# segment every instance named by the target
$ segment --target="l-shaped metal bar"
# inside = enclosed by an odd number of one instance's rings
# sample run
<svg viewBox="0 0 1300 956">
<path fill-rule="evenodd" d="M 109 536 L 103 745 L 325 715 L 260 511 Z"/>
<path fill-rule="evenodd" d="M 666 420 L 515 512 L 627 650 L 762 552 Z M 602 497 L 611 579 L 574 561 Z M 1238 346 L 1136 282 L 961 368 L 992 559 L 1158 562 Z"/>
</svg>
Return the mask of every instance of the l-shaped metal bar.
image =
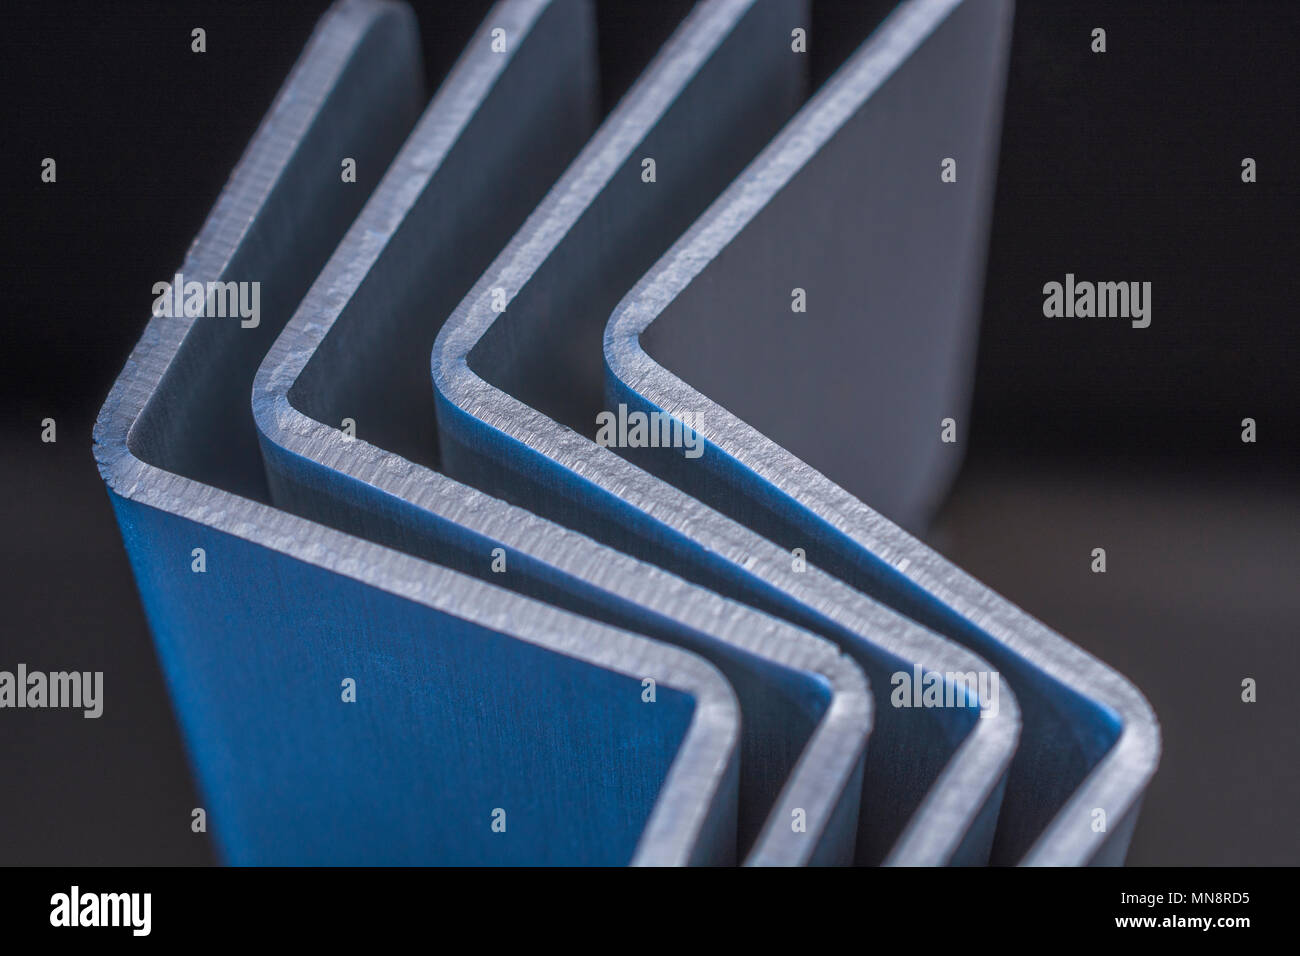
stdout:
<svg viewBox="0 0 1300 956">
<path fill-rule="evenodd" d="M 245 396 L 268 336 L 277 335 L 366 197 L 365 180 L 340 186 L 339 156 L 353 157 L 362 173 L 386 166 L 419 109 L 421 75 L 414 20 L 407 7 L 373 0 L 343 0 L 324 17 L 188 253 L 177 281 L 201 303 L 228 286 L 256 282 L 257 321 L 245 326 L 238 316 L 154 315 L 107 399 L 95 426 L 95 454 L 119 522 L 214 834 L 225 860 L 236 864 L 371 863 L 726 863 L 734 861 L 739 713 L 734 693 L 717 669 L 691 653 L 595 622 L 283 512 L 233 490 L 256 489 L 262 468 Z M 574 45 L 554 50 L 550 81 L 569 87 L 578 103 L 588 95 L 579 20 Z"/>
</svg>

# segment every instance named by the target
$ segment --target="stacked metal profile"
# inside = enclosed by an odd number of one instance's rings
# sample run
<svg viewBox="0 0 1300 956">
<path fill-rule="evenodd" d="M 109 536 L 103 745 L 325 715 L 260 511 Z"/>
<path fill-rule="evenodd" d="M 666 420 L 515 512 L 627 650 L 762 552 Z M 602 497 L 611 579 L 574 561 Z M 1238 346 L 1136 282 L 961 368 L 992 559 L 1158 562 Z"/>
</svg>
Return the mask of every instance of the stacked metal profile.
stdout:
<svg viewBox="0 0 1300 956">
<path fill-rule="evenodd" d="M 260 281 L 262 317 L 255 329 L 223 317 L 153 318 L 101 412 L 95 442 L 220 851 L 229 863 L 937 864 L 1121 862 L 1160 749 L 1148 705 L 1124 679 L 968 577 L 856 498 L 854 492 L 917 527 L 956 467 L 938 443 L 938 421 L 966 402 L 1009 34 L 1009 1 L 907 0 L 889 14 L 815 96 L 807 97 L 807 0 L 705 0 L 687 16 L 617 106 L 599 123 L 594 11 L 582 0 L 501 0 L 422 114 L 417 25 L 406 7 L 381 0 L 343 0 L 323 19 L 178 272 L 190 281 Z M 703 452 L 596 444 L 600 414 L 658 413 Z M 387 171 L 372 192 L 338 179 L 342 156 Z M 941 188 L 935 171 L 941 156 L 960 156 L 961 188 Z M 807 296 L 807 313 L 789 311 L 794 288 Z"/>
</svg>

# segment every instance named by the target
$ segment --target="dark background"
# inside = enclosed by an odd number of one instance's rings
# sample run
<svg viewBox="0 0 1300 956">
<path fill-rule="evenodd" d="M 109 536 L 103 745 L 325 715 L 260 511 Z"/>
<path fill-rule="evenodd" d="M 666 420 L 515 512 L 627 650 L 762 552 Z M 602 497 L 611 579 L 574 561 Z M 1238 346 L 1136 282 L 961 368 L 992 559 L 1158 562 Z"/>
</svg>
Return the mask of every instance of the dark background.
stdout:
<svg viewBox="0 0 1300 956">
<path fill-rule="evenodd" d="M 1300 730 L 1288 697 L 1296 675 L 1300 587 L 1296 373 L 1300 351 L 1296 180 L 1300 3 L 1068 3 L 1022 0 L 1017 10 L 967 463 L 930 537 L 936 548 L 1131 678 L 1149 697 L 1163 724 L 1165 752 L 1129 854 L 1133 864 L 1300 863 Z M 59 710 L 0 712 L 0 864 L 212 863 L 207 837 L 189 832 L 190 809 L 198 804 L 122 545 L 90 452 L 92 419 L 148 318 L 152 283 L 177 265 L 326 3 L 8 3 L 0 17 L 0 57 L 5 77 L 3 318 L 0 441 L 0 668 L 104 670 L 108 705 L 99 721 Z M 606 107 L 624 91 L 686 4 L 598 4 Z M 1144 331 L 1110 320 L 1044 320 L 1041 287 L 1070 271 L 1087 280 L 1151 280 L 1154 322 Z M 418 3 L 431 91 L 489 5 Z M 836 22 L 871 15 L 865 4 L 817 4 L 812 49 L 836 47 Z M 1240 680 L 1259 680 L 1259 703 L 1240 703 Z M 1091 548 L 1107 548 L 1108 574 L 1090 573 Z M 208 53 L 189 52 L 192 27 L 207 29 Z M 1090 53 L 1090 30 L 1107 29 L 1108 53 Z M 40 161 L 57 159 L 58 184 L 40 183 Z M 57 419 L 58 443 L 40 442 L 42 418 Z M 1257 160 L 1258 183 L 1241 183 L 1240 160 Z M 1258 421 L 1258 443 L 1242 444 L 1240 420 Z"/>
</svg>

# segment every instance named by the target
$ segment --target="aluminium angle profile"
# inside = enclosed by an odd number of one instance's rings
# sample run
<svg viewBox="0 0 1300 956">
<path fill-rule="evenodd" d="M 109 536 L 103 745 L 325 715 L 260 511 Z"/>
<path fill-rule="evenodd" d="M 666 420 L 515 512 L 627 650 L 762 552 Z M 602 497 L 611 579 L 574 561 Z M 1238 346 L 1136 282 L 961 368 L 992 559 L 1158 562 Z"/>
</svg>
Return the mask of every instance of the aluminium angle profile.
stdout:
<svg viewBox="0 0 1300 956">
<path fill-rule="evenodd" d="M 693 416 L 704 442 L 703 467 L 688 468 L 671 456 L 643 450 L 633 460 L 784 545 L 806 547 L 809 560 L 897 610 L 982 654 L 1006 675 L 1021 702 L 1025 726 L 1007 788 L 995 859 L 1058 865 L 1122 863 L 1144 792 L 1159 759 L 1159 727 L 1147 701 L 1127 680 L 935 553 L 884 516 L 899 510 L 914 517 L 921 504 L 898 479 L 914 480 L 923 498 L 935 492 L 941 454 L 939 423 L 958 403 L 950 371 L 977 310 L 997 120 L 985 97 L 1003 83 L 1002 55 L 981 58 L 972 76 L 960 68 L 964 58 L 1006 48 L 1010 5 L 979 0 L 958 6 L 916 56 L 883 73 L 866 50 L 786 129 L 622 302 L 608 323 L 605 345 L 610 404 Z M 938 160 L 960 155 L 960 187 L 938 181 Z M 809 313 L 791 324 L 789 287 L 806 286 Z M 911 29 L 902 19 L 882 28 L 885 43 Z M 734 345 L 701 358 L 692 349 L 723 341 Z M 856 496 L 835 478 L 869 488 Z M 763 396 L 754 382 L 773 382 L 781 383 Z M 840 159 L 854 156 L 851 172 Z"/>
<path fill-rule="evenodd" d="M 739 850 L 748 862 L 777 865 L 852 862 L 858 829 L 862 769 L 871 716 L 871 691 L 857 666 L 830 643 L 744 605 L 728 600 L 444 476 L 379 444 L 434 452 L 434 409 L 428 393 L 427 360 L 440 316 L 448 315 L 518 227 L 553 178 L 536 160 L 546 149 L 527 128 L 528 118 L 549 115 L 526 64 L 518 74 L 490 51 L 487 30 L 508 20 L 503 11 L 489 19 L 452 71 L 348 233 L 267 355 L 253 383 L 253 405 L 273 500 L 279 507 L 417 556 L 442 563 L 596 619 L 686 647 L 712 661 L 732 683 L 741 704 L 742 732 L 739 785 Z M 702 56 L 746 37 L 733 18 L 706 18 L 690 37 Z M 330 423 L 348 418 L 358 425 L 359 435 L 346 434 Z M 539 6 L 529 0 L 508 5 L 517 11 Z M 802 812 L 801 829 L 790 826 L 795 812 Z M 514 195 L 503 196 L 502 182 L 514 184 Z"/>
<path fill-rule="evenodd" d="M 230 863 L 726 863 L 734 861 L 739 709 L 726 679 L 699 656 L 571 614 L 275 509 L 229 488 L 256 489 L 262 469 L 246 395 L 267 337 L 278 333 L 361 205 L 366 191 L 348 186 L 335 197 L 340 149 L 358 159 L 358 170 L 383 169 L 419 110 L 421 74 L 414 20 L 406 6 L 372 0 L 344 0 L 325 14 L 184 260 L 182 275 L 199 282 L 261 281 L 261 322 L 245 329 L 237 318 L 153 316 L 115 383 L 95 424 L 95 455 L 119 523 L 220 854 Z M 552 76 L 584 103 L 590 74 L 559 55 Z M 654 703 L 643 700 L 645 677 L 657 681 Z"/>
<path fill-rule="evenodd" d="M 954 675 L 989 673 L 992 667 L 975 656 L 814 568 L 792 575 L 790 554 L 586 438 L 591 412 L 603 402 L 604 374 L 600 346 L 607 317 L 619 300 L 764 143 L 790 100 L 790 26 L 801 22 L 805 8 L 725 1 L 697 9 L 443 326 L 431 354 L 443 472 L 736 600 L 775 614 L 836 642 L 866 672 L 876 696 L 873 736 L 867 753 L 857 863 L 981 863 L 988 860 L 1002 792 L 1021 722 L 1013 693 L 1001 694 L 1000 714 L 959 690 Z M 908 709 L 889 706 L 891 678 L 900 672 L 936 680 L 968 706 Z M 706 57 L 709 23 L 741 16 L 748 42 L 730 43 Z M 770 88 L 788 92 L 754 99 L 750 90 L 759 74 Z M 887 54 L 904 56 L 921 37 L 915 37 Z M 904 6 L 941 20 L 933 10 L 915 2 Z M 656 160 L 656 181 L 645 179 L 648 159 Z M 404 482 L 407 471 L 385 483 Z"/>
</svg>

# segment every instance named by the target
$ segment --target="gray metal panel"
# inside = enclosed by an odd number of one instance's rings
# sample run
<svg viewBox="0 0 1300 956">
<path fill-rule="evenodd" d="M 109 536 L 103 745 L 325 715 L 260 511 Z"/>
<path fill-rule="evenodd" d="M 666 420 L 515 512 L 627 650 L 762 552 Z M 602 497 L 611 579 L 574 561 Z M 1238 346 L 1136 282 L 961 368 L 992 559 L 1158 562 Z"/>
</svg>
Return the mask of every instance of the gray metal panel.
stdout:
<svg viewBox="0 0 1300 956">
<path fill-rule="evenodd" d="M 762 424 L 773 439 L 819 470 L 844 477 L 846 489 L 898 524 L 915 532 L 927 525 L 961 463 L 956 447 L 936 441 L 941 419 L 952 416 L 966 433 L 1011 22 L 1010 0 L 965 0 L 938 31 L 893 69 L 857 70 L 858 83 L 832 79 L 817 103 L 781 140 L 792 145 L 782 154 L 764 152 L 765 172 L 750 168 L 729 192 L 744 192 L 754 220 L 734 243 L 716 245 L 715 260 L 643 334 L 642 347 L 741 419 Z M 880 38 L 907 38 L 905 13 L 898 15 Z M 944 159 L 954 160 L 955 183 L 940 178 Z M 802 289 L 806 311 L 793 312 L 794 289 Z"/>
<path fill-rule="evenodd" d="M 213 468 L 205 445 L 214 441 L 235 485 L 254 488 L 261 465 L 256 445 L 230 438 L 241 418 L 252 438 L 245 391 L 268 334 L 276 335 L 366 196 L 360 189 L 327 196 L 338 184 L 340 153 L 383 168 L 418 108 L 420 68 L 413 19 L 406 7 L 370 0 L 343 0 L 324 17 L 185 259 L 181 272 L 191 281 L 261 281 L 263 313 L 255 330 L 229 318 L 153 317 L 114 386 L 95 425 L 95 455 L 119 519 L 171 692 L 220 844 L 230 862 L 547 862 L 724 863 L 734 860 L 739 711 L 733 692 L 716 669 L 695 655 L 591 621 L 286 513 L 191 476 Z M 497 794 L 510 794 L 507 833 L 492 833 L 489 819 Z M 340 677 L 357 675 L 356 704 L 340 703 Z M 658 681 L 659 701 L 642 702 L 642 678 Z M 207 569 L 193 574 L 190 549 L 205 547 Z M 575 69 L 574 92 L 585 99 L 587 70 Z M 505 5 L 508 12 L 544 6 L 522 2 Z"/>
<path fill-rule="evenodd" d="M 580 435 L 593 429 L 592 412 L 602 404 L 600 341 L 606 317 L 620 298 L 763 142 L 754 133 L 782 117 L 780 96 L 755 105 L 736 76 L 746 70 L 773 70 L 771 83 L 804 64 L 790 51 L 790 28 L 804 22 L 802 9 L 760 5 L 770 19 L 757 22 L 750 45 L 700 63 L 704 20 L 740 8 L 732 1 L 702 9 L 660 56 L 653 81 L 639 85 L 623 101 L 528 222 L 447 321 L 435 344 L 432 360 L 443 468 L 453 476 L 732 597 L 784 617 L 838 642 L 868 674 L 879 697 L 864 789 L 864 811 L 887 819 L 887 826 L 859 837 L 859 862 L 981 862 L 987 859 L 1005 774 L 1019 732 L 1019 711 L 1011 694 L 1005 694 L 999 715 L 981 720 L 970 708 L 910 709 L 889 707 L 887 689 L 896 673 L 989 673 L 990 664 L 813 568 L 792 575 L 790 554 Z M 947 9 L 913 2 L 904 7 L 937 24 Z M 903 38 L 890 56 L 902 55 L 924 39 L 924 30 Z M 645 158 L 656 158 L 658 179 L 649 184 L 640 176 Z M 499 316 L 491 300 L 501 288 L 509 305 Z"/>
<path fill-rule="evenodd" d="M 697 428 L 708 444 L 699 468 L 660 453 L 637 456 L 645 466 L 781 542 L 807 547 L 809 559 L 877 598 L 985 655 L 1009 675 L 1025 712 L 1025 731 L 1009 782 L 997 851 L 1032 863 L 1120 862 L 1160 749 L 1158 724 L 1144 697 L 1124 678 L 980 584 L 831 480 L 870 489 L 890 509 L 916 518 L 957 458 L 940 440 L 940 418 L 959 414 L 965 375 L 954 378 L 979 289 L 995 116 L 983 98 L 990 89 L 1000 96 L 1010 3 L 972 0 L 959 6 L 910 59 L 894 54 L 930 28 L 921 9 L 956 6 L 937 2 L 900 12 L 724 194 L 618 307 L 605 336 L 612 399 L 699 417 Z M 938 162 L 948 147 L 962 157 L 957 184 L 940 184 Z M 788 312 L 791 285 L 806 286 L 811 305 L 806 316 Z M 898 478 L 917 481 L 918 498 Z M 949 117 L 936 136 L 935 117 Z"/>
</svg>

